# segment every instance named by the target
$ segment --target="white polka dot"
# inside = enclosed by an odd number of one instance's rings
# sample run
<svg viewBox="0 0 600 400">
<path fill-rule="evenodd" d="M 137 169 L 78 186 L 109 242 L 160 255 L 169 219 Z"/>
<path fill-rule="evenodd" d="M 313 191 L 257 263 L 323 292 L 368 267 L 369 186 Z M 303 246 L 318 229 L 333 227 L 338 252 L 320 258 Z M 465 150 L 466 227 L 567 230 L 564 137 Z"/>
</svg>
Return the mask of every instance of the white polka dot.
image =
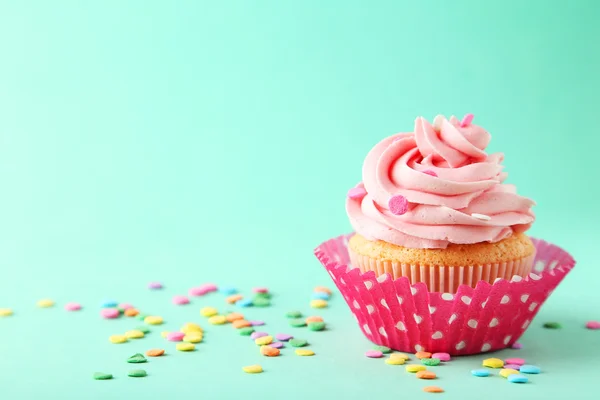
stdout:
<svg viewBox="0 0 600 400">
<path fill-rule="evenodd" d="M 371 281 L 365 281 L 364 283 L 365 287 L 369 290 L 372 288 L 373 284 Z"/>
<path fill-rule="evenodd" d="M 340 280 L 341 284 L 346 285 L 346 283 L 344 279 L 342 278 L 340 278 Z"/>
<path fill-rule="evenodd" d="M 538 305 L 538 303 L 534 302 L 532 302 L 529 307 L 529 311 L 534 311 L 535 309 Z"/>
<path fill-rule="evenodd" d="M 457 316 L 456 314 L 452 314 L 449 320 L 449 324 L 453 324 L 451 323 L 454 322 L 456 320 Z"/>
<path fill-rule="evenodd" d="M 380 300 L 381 305 L 388 309 L 389 309 L 389 307 L 386 301 L 386 299 L 381 299 L 381 302 Z"/>
<path fill-rule="evenodd" d="M 442 299 L 448 301 L 450 301 L 454 299 L 454 298 L 453 294 L 449 293 L 443 293 L 441 296 Z"/>
<path fill-rule="evenodd" d="M 412 295 L 415 295 L 417 292 L 418 291 L 417 288 L 411 286 L 411 291 Z"/>
<path fill-rule="evenodd" d="M 421 323 L 422 319 L 422 317 L 416 314 L 413 315 L 416 323 L 419 324 Z"/>
<path fill-rule="evenodd" d="M 336 280 L 336 278 L 333 272 L 332 271 L 328 271 L 333 280 Z"/>
<path fill-rule="evenodd" d="M 436 332 L 432 334 L 432 339 L 440 339 L 444 336 L 443 335 L 441 331 L 436 331 Z"/>
<path fill-rule="evenodd" d="M 397 296 L 398 303 L 401 305 L 403 302 L 403 298 L 401 296 Z"/>
<path fill-rule="evenodd" d="M 503 341 L 503 342 L 506 346 L 510 341 L 513 338 L 511 337 L 513 336 L 509 335 L 505 337 Z"/>
<path fill-rule="evenodd" d="M 521 282 L 523 278 L 521 276 L 515 275 L 514 275 L 511 280 L 513 282 Z"/>
<path fill-rule="evenodd" d="M 353 314 L 354 317 L 357 323 L 359 323 L 359 320 L 357 316 Z"/>
<path fill-rule="evenodd" d="M 520 298 L 520 300 L 524 303 L 528 300 L 529 296 L 529 294 L 523 294 Z"/>
<path fill-rule="evenodd" d="M 374 306 L 370 304 L 368 305 L 367 306 L 367 310 L 369 314 L 373 314 L 375 310 Z"/>
<path fill-rule="evenodd" d="M 526 329 L 529 326 L 530 322 L 531 321 L 528 320 L 524 321 L 524 322 L 522 326 L 522 329 Z"/>
<path fill-rule="evenodd" d="M 474 319 L 470 319 L 467 324 L 469 327 L 475 329 L 477 326 L 478 325 L 478 321 Z"/>
<path fill-rule="evenodd" d="M 486 352 L 490 350 L 491 349 L 491 345 L 489 343 L 485 343 L 482 347 L 481 350 L 482 352 Z"/>
<path fill-rule="evenodd" d="M 382 336 L 387 337 L 387 334 L 384 328 L 382 327 L 380 327 L 378 331 L 379 331 L 379 332 Z"/>
<path fill-rule="evenodd" d="M 353 302 L 353 307 L 356 309 L 360 309 L 360 307 L 359 303 L 355 300 Z"/>
<path fill-rule="evenodd" d="M 418 344 L 414 346 L 415 350 L 415 351 L 419 352 L 424 351 L 424 347 L 419 344 Z"/>
<path fill-rule="evenodd" d="M 489 326 L 490 327 L 495 327 L 499 324 L 499 320 L 496 318 L 494 318 L 490 321 Z"/>
<path fill-rule="evenodd" d="M 471 303 L 471 298 L 467 296 L 462 296 L 461 298 L 462 302 L 468 305 Z"/>
<path fill-rule="evenodd" d="M 406 329 L 405 324 L 401 321 L 400 321 L 396 324 L 396 328 L 401 331 L 406 331 Z"/>
<path fill-rule="evenodd" d="M 387 272 L 386 274 L 381 275 L 377 277 L 377 281 L 381 283 L 385 282 L 387 280 L 388 276 Z"/>
<path fill-rule="evenodd" d="M 508 295 L 504 295 L 502 298 L 500 303 L 503 304 L 507 304 L 510 300 L 509 296 Z"/>
<path fill-rule="evenodd" d="M 456 350 L 460 350 L 465 348 L 466 346 L 466 345 L 465 341 L 462 341 L 460 342 L 455 346 Z"/>
<path fill-rule="evenodd" d="M 484 308 L 485 308 L 486 305 L 488 300 L 486 299 L 485 301 L 481 303 L 481 307 Z"/>
<path fill-rule="evenodd" d="M 543 272 L 545 268 L 545 263 L 542 261 L 537 261 L 534 266 L 533 269 L 534 271 L 539 272 Z"/>
<path fill-rule="evenodd" d="M 367 334 L 371 335 L 372 333 L 368 325 L 366 323 L 365 325 L 364 323 L 363 328 Z"/>
<path fill-rule="evenodd" d="M 432 306 L 428 306 L 429 308 L 430 315 L 431 314 L 433 314 L 436 310 L 437 308 Z"/>
<path fill-rule="evenodd" d="M 541 278 L 542 277 L 538 275 L 533 273 L 530 273 L 529 276 L 532 280 L 540 280 Z"/>
</svg>

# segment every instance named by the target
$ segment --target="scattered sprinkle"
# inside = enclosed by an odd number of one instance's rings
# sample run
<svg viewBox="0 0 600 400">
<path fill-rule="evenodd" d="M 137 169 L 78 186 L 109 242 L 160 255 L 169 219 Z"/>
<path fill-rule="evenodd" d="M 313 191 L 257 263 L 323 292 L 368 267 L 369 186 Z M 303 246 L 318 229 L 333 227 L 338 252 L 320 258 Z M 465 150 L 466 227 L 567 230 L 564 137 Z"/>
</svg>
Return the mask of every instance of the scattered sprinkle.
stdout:
<svg viewBox="0 0 600 400">
<path fill-rule="evenodd" d="M 225 316 L 221 315 L 215 315 L 211 317 L 208 320 L 209 323 L 215 325 L 221 325 L 226 323 L 227 321 Z"/>
<path fill-rule="evenodd" d="M 284 344 L 281 342 L 273 342 L 269 344 L 269 346 L 275 348 L 280 349 L 284 347 Z"/>
<path fill-rule="evenodd" d="M 214 316 L 218 314 L 218 310 L 216 308 L 210 307 L 205 307 L 200 310 L 200 314 L 205 317 L 210 317 Z"/>
<path fill-rule="evenodd" d="M 419 359 L 430 358 L 431 358 L 432 354 L 433 353 L 423 351 L 415 353 L 415 357 Z"/>
<path fill-rule="evenodd" d="M 163 287 L 162 283 L 157 281 L 153 281 L 153 282 L 148 283 L 147 288 L 153 290 L 162 289 Z"/>
<path fill-rule="evenodd" d="M 136 330 L 131 330 L 126 332 L 125 335 L 128 339 L 139 339 L 144 337 L 146 335 L 142 331 L 135 329 Z"/>
<path fill-rule="evenodd" d="M 392 352 L 391 348 L 384 346 L 380 346 L 378 345 L 373 347 L 374 350 L 380 351 L 384 354 L 388 354 Z"/>
<path fill-rule="evenodd" d="M 147 361 L 147 360 L 142 354 L 138 353 L 136 353 L 128 358 L 127 361 L 129 363 L 146 363 Z"/>
<path fill-rule="evenodd" d="M 93 375 L 93 379 L 98 380 L 109 380 L 113 378 L 113 375 L 109 373 L 97 372 L 96 371 Z"/>
<path fill-rule="evenodd" d="M 266 332 L 262 332 L 258 331 L 257 332 L 253 332 L 250 336 L 251 339 L 255 340 L 259 338 L 264 337 L 270 335 Z"/>
<path fill-rule="evenodd" d="M 391 356 L 385 360 L 385 363 L 391 365 L 404 365 L 406 361 L 405 359 L 397 357 L 393 357 Z"/>
<path fill-rule="evenodd" d="M 147 376 L 147 372 L 145 370 L 139 369 L 135 369 L 137 370 L 132 370 L 128 372 L 128 376 L 131 377 L 145 377 Z"/>
<path fill-rule="evenodd" d="M 362 187 L 354 187 L 349 190 L 347 194 L 347 197 L 354 200 L 360 200 L 365 197 L 366 193 L 367 194 L 366 190 Z"/>
<path fill-rule="evenodd" d="M 265 322 L 261 320 L 254 320 L 249 322 L 252 324 L 250 325 L 255 326 L 261 326 L 265 325 Z"/>
<path fill-rule="evenodd" d="M 304 327 L 307 325 L 305 320 L 301 318 L 294 318 L 289 321 L 291 327 Z"/>
<path fill-rule="evenodd" d="M 133 308 L 129 308 L 124 311 L 124 315 L 128 317 L 134 317 L 138 315 L 139 313 L 139 311 L 137 309 Z"/>
<path fill-rule="evenodd" d="M 490 375 L 490 371 L 486 369 L 474 369 L 476 370 L 472 370 L 471 373 L 473 376 L 480 377 L 487 377 Z"/>
<path fill-rule="evenodd" d="M 437 378 L 436 377 L 436 375 L 434 372 L 425 370 L 421 370 L 423 371 L 419 371 L 416 373 L 416 377 L 419 379 L 428 379 L 428 380 Z"/>
<path fill-rule="evenodd" d="M 483 361 L 482 365 L 485 367 L 494 368 L 501 368 L 505 365 L 504 364 L 503 360 L 496 358 L 490 358 L 483 360 Z"/>
<path fill-rule="evenodd" d="M 308 326 L 309 330 L 314 331 L 322 331 L 324 330 L 326 325 L 325 324 L 324 322 L 312 322 L 308 324 Z"/>
<path fill-rule="evenodd" d="M 161 333 L 161 337 L 166 338 L 169 333 L 169 331 L 162 331 Z"/>
<path fill-rule="evenodd" d="M 180 331 L 187 334 L 191 332 L 203 332 L 203 330 L 198 324 L 194 323 L 188 322 L 181 327 Z"/>
<path fill-rule="evenodd" d="M 237 301 L 235 304 L 240 307 L 250 307 L 254 305 L 252 299 L 246 298 L 248 299 L 242 299 Z"/>
<path fill-rule="evenodd" d="M 280 355 L 280 350 L 271 346 L 267 345 L 261 345 L 260 350 L 261 354 L 268 357 L 275 357 Z"/>
<path fill-rule="evenodd" d="M 141 326 L 136 328 L 135 329 L 140 331 L 144 333 L 145 334 L 147 334 L 151 332 L 149 328 L 145 326 Z"/>
<path fill-rule="evenodd" d="M 269 292 L 268 288 L 264 287 L 255 287 L 251 290 L 255 293 L 267 293 Z"/>
<path fill-rule="evenodd" d="M 305 322 L 308 324 L 312 322 L 323 322 L 323 318 L 319 316 L 310 316 L 305 319 Z"/>
<path fill-rule="evenodd" d="M 460 123 L 460 127 L 466 127 L 470 125 L 474 117 L 474 115 L 469 113 L 470 114 L 466 114 Z"/>
<path fill-rule="evenodd" d="M 162 317 L 158 316 L 148 316 L 144 318 L 144 322 L 147 324 L 152 325 L 160 325 L 164 322 L 163 321 Z"/>
<path fill-rule="evenodd" d="M 67 311 L 77 311 L 81 310 L 82 306 L 78 303 L 72 302 L 68 302 L 70 303 L 65 304 L 64 309 Z"/>
<path fill-rule="evenodd" d="M 505 364 L 504 367 L 506 369 L 513 369 L 519 371 L 521 367 L 520 365 L 512 364 Z"/>
<path fill-rule="evenodd" d="M 521 365 L 525 364 L 525 359 L 519 358 L 509 358 L 505 360 L 504 359 L 505 364 L 510 364 Z"/>
<path fill-rule="evenodd" d="M 324 292 L 315 292 L 311 294 L 311 299 L 315 299 L 328 300 L 330 299 L 330 295 L 328 293 Z"/>
<path fill-rule="evenodd" d="M 5 317 L 13 315 L 13 313 L 12 309 L 6 308 L 0 308 L 0 317 Z"/>
<path fill-rule="evenodd" d="M 519 373 L 519 370 L 504 368 L 500 370 L 499 375 L 505 378 L 508 378 L 508 376 Z"/>
<path fill-rule="evenodd" d="M 288 318 L 292 318 L 294 319 L 302 317 L 302 313 L 299 311 L 290 311 L 286 313 L 286 317 Z"/>
<path fill-rule="evenodd" d="M 127 337 L 124 335 L 113 335 L 109 337 L 109 341 L 114 344 L 118 344 L 127 342 Z"/>
<path fill-rule="evenodd" d="M 543 327 L 547 329 L 560 329 L 561 327 L 561 325 L 559 323 L 555 322 L 547 322 L 543 324 Z"/>
<path fill-rule="evenodd" d="M 473 213 L 470 215 L 474 218 L 485 221 L 490 221 L 491 219 L 491 217 L 487 215 L 477 213 Z"/>
<path fill-rule="evenodd" d="M 261 366 L 257 364 L 254 365 L 246 366 L 241 369 L 246 373 L 252 374 L 261 373 L 263 372 L 263 370 Z"/>
<path fill-rule="evenodd" d="M 221 286 L 223 287 L 219 288 L 219 292 L 224 295 L 228 295 L 226 296 L 237 294 L 238 292 L 239 291 L 235 288 L 230 286 Z"/>
<path fill-rule="evenodd" d="M 147 351 L 146 350 L 146 355 L 150 357 L 157 357 L 162 356 L 165 352 L 165 350 L 163 349 L 151 349 Z"/>
<path fill-rule="evenodd" d="M 436 358 L 443 362 L 447 362 L 451 360 L 451 358 L 450 354 L 446 353 L 436 353 L 432 354 L 431 358 Z"/>
<path fill-rule="evenodd" d="M 314 351 L 313 351 L 309 349 L 296 349 L 295 352 L 296 355 L 301 356 L 311 356 L 315 355 Z"/>
<path fill-rule="evenodd" d="M 522 349 L 523 347 L 522 343 L 516 342 L 510 347 L 513 349 Z"/>
<path fill-rule="evenodd" d="M 100 312 L 101 316 L 106 319 L 113 319 L 119 317 L 120 314 L 118 309 L 114 308 L 103 308 Z"/>
<path fill-rule="evenodd" d="M 256 307 L 266 307 L 271 305 L 270 300 L 267 298 L 260 296 L 258 296 L 258 295 L 254 297 L 252 301 L 252 305 Z"/>
<path fill-rule="evenodd" d="M 325 300 L 319 299 L 315 299 L 317 300 L 311 300 L 310 303 L 310 307 L 313 308 L 324 308 L 328 306 L 328 302 Z"/>
<path fill-rule="evenodd" d="M 423 390 L 424 392 L 433 393 L 443 393 L 444 391 L 441 387 L 435 386 L 426 386 L 428 387 L 424 387 Z"/>
<path fill-rule="evenodd" d="M 190 301 L 188 297 L 187 296 L 179 295 L 174 295 L 172 299 L 172 303 L 176 305 L 185 305 L 190 303 Z"/>
<path fill-rule="evenodd" d="M 255 340 L 255 344 L 260 345 L 260 346 L 267 345 L 273 342 L 273 337 L 269 335 L 265 336 L 263 336 L 256 339 Z"/>
<path fill-rule="evenodd" d="M 226 315 L 226 318 L 228 322 L 232 322 L 238 320 L 242 320 L 244 319 L 244 315 L 240 313 L 237 312 L 233 312 Z"/>
<path fill-rule="evenodd" d="M 237 329 L 238 329 L 246 327 L 251 327 L 252 325 L 250 322 L 243 319 L 241 319 L 233 321 L 232 326 Z"/>
<path fill-rule="evenodd" d="M 167 340 L 170 341 L 175 342 L 181 342 L 186 334 L 183 332 L 169 332 L 166 337 Z"/>
<path fill-rule="evenodd" d="M 125 311 L 129 309 L 133 309 L 134 307 L 134 306 L 128 303 L 122 303 L 118 305 L 118 308 L 123 310 Z"/>
<path fill-rule="evenodd" d="M 508 381 L 512 383 L 526 383 L 528 382 L 528 378 L 525 376 L 521 374 L 513 374 L 508 376 Z"/>
<path fill-rule="evenodd" d="M 307 340 L 294 338 L 289 340 L 289 344 L 293 347 L 303 347 L 307 345 L 309 343 L 306 341 Z"/>
<path fill-rule="evenodd" d="M 115 308 L 118 306 L 118 302 L 113 300 L 106 300 L 101 303 L 101 307 L 104 308 Z"/>
<path fill-rule="evenodd" d="M 531 365 L 525 364 L 527 365 L 523 365 L 520 367 L 520 371 L 521 373 L 532 374 L 537 374 L 541 373 L 541 369 L 539 367 L 532 365 Z"/>
<path fill-rule="evenodd" d="M 288 341 L 293 338 L 293 336 L 288 334 L 283 333 L 279 333 L 275 335 L 275 339 L 279 340 L 277 341 L 281 341 L 285 342 Z"/>
<path fill-rule="evenodd" d="M 229 296 L 225 299 L 227 303 L 232 304 L 233 304 L 242 299 L 243 297 L 243 296 L 239 294 L 235 294 Z"/>
<path fill-rule="evenodd" d="M 182 340 L 183 342 L 192 343 L 198 343 L 202 342 L 203 338 L 203 334 L 200 332 L 189 332 L 184 336 Z"/>
<path fill-rule="evenodd" d="M 600 329 L 600 321 L 590 321 L 586 323 L 586 328 L 592 330 L 596 330 Z"/>
<path fill-rule="evenodd" d="M 195 349 L 195 344 L 186 342 L 176 343 L 176 350 L 184 352 L 194 351 Z"/>
<path fill-rule="evenodd" d="M 395 215 L 401 215 L 405 214 L 408 210 L 408 205 L 409 205 L 408 201 L 404 196 L 400 195 L 393 195 L 388 202 L 388 207 L 391 213 Z"/>
<path fill-rule="evenodd" d="M 239 331 L 238 331 L 241 336 L 249 336 L 254 332 L 254 328 L 250 327 L 246 327 L 239 329 Z"/>
<path fill-rule="evenodd" d="M 410 356 L 404 353 L 392 353 L 391 355 L 390 353 L 390 358 L 396 358 L 406 360 L 404 361 L 410 360 Z"/>
<path fill-rule="evenodd" d="M 428 366 L 437 366 L 441 363 L 440 359 L 436 358 L 424 358 L 422 359 L 421 360 L 422 364 Z"/>
<path fill-rule="evenodd" d="M 324 292 L 330 295 L 332 294 L 332 292 L 328 287 L 322 286 L 316 286 L 313 290 L 313 292 Z"/>
<path fill-rule="evenodd" d="M 383 353 L 381 351 L 377 350 L 369 350 L 365 352 L 365 356 L 369 358 L 379 358 L 383 357 Z"/>
<path fill-rule="evenodd" d="M 426 368 L 424 365 L 414 364 L 410 364 L 405 366 L 405 368 L 407 372 L 414 373 L 426 370 Z"/>
</svg>

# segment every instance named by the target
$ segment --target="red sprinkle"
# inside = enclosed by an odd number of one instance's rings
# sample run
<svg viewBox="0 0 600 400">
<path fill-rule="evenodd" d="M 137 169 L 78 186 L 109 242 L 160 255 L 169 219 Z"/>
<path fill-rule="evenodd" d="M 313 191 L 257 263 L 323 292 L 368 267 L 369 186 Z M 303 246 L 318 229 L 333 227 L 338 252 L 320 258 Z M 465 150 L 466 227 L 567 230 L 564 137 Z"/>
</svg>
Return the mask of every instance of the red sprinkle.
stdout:
<svg viewBox="0 0 600 400">
<path fill-rule="evenodd" d="M 473 114 L 466 114 L 460 124 L 461 127 L 465 127 L 471 124 L 472 120 L 473 120 L 474 116 Z"/>
<path fill-rule="evenodd" d="M 401 215 L 405 214 L 408 210 L 408 202 L 406 198 L 404 196 L 400 195 L 395 195 L 389 200 L 388 205 L 389 208 L 393 215 Z"/>
<path fill-rule="evenodd" d="M 361 187 L 357 187 L 350 189 L 347 194 L 348 198 L 355 200 L 359 200 L 363 198 L 367 193 L 365 189 Z"/>
<path fill-rule="evenodd" d="M 430 170 L 421 171 L 424 172 L 422 173 L 435 177 L 439 176 L 434 172 L 435 171 Z"/>
<path fill-rule="evenodd" d="M 600 322 L 598 321 L 590 321 L 586 323 L 586 328 L 588 329 L 595 330 L 600 329 Z"/>
<path fill-rule="evenodd" d="M 268 293 L 268 288 L 264 287 L 256 287 L 251 290 L 255 293 Z"/>
</svg>

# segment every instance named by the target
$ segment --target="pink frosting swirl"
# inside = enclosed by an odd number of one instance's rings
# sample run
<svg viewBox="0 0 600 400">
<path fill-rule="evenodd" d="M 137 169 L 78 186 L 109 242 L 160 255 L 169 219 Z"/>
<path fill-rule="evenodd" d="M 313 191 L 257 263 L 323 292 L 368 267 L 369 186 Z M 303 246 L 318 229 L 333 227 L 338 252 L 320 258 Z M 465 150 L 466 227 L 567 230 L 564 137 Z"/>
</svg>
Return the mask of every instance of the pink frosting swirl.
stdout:
<svg viewBox="0 0 600 400">
<path fill-rule="evenodd" d="M 480 127 L 472 124 L 464 126 L 454 116 L 449 119 L 439 116 L 434 121 L 435 127 L 422 117 L 416 118 L 414 133 L 400 133 L 387 138 L 376 145 L 368 154 L 363 165 L 363 182 L 358 185 L 347 199 L 346 207 L 353 229 L 369 240 L 381 240 L 409 248 L 446 248 L 449 243 L 464 244 L 499 241 L 515 233 L 527 231 L 536 217 L 530 208 L 535 204 L 532 200 L 517 195 L 515 186 L 502 183 L 508 175 L 502 171 L 503 153 L 486 154 L 485 150 L 491 138 L 490 134 Z M 408 206 L 403 214 L 393 213 L 390 209 L 390 201 L 393 197 L 408 201 Z"/>
</svg>

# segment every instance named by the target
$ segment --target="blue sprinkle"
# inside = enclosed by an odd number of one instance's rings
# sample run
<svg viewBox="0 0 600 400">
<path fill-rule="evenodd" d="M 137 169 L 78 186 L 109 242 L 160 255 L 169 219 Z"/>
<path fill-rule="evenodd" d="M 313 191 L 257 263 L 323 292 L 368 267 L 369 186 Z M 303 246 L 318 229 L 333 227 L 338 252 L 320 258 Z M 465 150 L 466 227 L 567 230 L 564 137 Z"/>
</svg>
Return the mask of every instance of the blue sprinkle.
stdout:
<svg viewBox="0 0 600 400">
<path fill-rule="evenodd" d="M 106 300 L 102 302 L 101 305 L 102 308 L 113 308 L 118 306 L 118 302 L 113 300 Z"/>
<path fill-rule="evenodd" d="M 533 365 L 522 365 L 520 368 L 520 372 L 528 374 L 539 374 L 541 371 L 542 370 L 538 367 Z"/>
<path fill-rule="evenodd" d="M 311 297 L 312 299 L 316 299 L 329 300 L 330 296 L 328 293 L 324 292 L 314 292 Z"/>
<path fill-rule="evenodd" d="M 489 370 L 483 369 L 477 369 L 471 371 L 472 375 L 476 376 L 477 377 L 488 377 L 490 374 Z"/>
<path fill-rule="evenodd" d="M 528 378 L 525 376 L 521 374 L 513 374 L 508 376 L 508 381 L 514 383 L 526 383 L 528 382 Z"/>
<path fill-rule="evenodd" d="M 221 293 L 224 295 L 231 295 L 239 293 L 237 292 L 239 291 L 235 288 L 230 286 L 224 286 L 219 288 L 220 293 Z"/>
<path fill-rule="evenodd" d="M 251 299 L 242 299 L 238 301 L 235 304 L 240 307 L 249 307 L 253 305 L 253 300 Z"/>
</svg>

